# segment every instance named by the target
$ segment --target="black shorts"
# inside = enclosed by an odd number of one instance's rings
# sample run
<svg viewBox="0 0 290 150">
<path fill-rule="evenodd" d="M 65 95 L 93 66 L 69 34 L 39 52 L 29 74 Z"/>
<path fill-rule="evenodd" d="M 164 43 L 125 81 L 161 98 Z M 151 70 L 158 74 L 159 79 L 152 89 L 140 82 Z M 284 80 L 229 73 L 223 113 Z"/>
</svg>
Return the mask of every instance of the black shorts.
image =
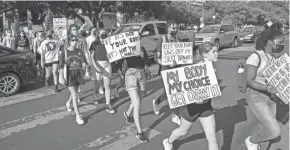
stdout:
<svg viewBox="0 0 290 150">
<path fill-rule="evenodd" d="M 47 63 L 43 66 L 48 67 L 52 67 L 53 64 L 59 64 L 59 61 L 56 61 L 51 63 Z"/>
<path fill-rule="evenodd" d="M 191 104 L 184 106 L 180 107 L 179 112 L 179 116 L 190 122 L 194 122 L 200 117 L 207 117 L 213 114 L 213 109 L 211 105 L 211 100 L 207 100 L 209 101 L 203 104 Z"/>
<path fill-rule="evenodd" d="M 41 60 L 41 56 L 40 53 L 36 52 L 36 60 L 39 61 Z"/>
</svg>

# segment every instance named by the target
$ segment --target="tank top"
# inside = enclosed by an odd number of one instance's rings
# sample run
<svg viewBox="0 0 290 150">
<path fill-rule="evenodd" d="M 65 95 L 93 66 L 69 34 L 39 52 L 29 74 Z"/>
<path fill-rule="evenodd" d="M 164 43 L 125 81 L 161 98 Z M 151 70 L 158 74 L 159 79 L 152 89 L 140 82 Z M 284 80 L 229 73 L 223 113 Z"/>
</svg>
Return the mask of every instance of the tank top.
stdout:
<svg viewBox="0 0 290 150">
<path fill-rule="evenodd" d="M 91 44 L 91 48 L 89 49 L 94 50 L 95 54 L 94 52 L 94 59 L 98 61 L 108 61 L 109 59 L 107 58 L 107 54 L 106 49 L 104 44 L 99 43 L 95 41 Z"/>
</svg>

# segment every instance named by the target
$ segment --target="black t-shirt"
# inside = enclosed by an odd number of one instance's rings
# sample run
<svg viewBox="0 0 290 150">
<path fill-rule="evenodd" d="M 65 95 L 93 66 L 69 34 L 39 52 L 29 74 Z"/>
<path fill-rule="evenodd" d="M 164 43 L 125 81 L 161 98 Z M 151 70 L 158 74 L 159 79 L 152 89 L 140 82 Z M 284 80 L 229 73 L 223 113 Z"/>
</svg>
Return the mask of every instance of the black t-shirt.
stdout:
<svg viewBox="0 0 290 150">
<path fill-rule="evenodd" d="M 98 61 L 108 61 L 109 59 L 107 58 L 107 54 L 106 50 L 105 45 L 100 43 L 101 42 L 95 41 L 93 42 L 92 43 L 90 49 L 90 51 L 94 51 L 95 52 L 94 55 L 94 59 Z"/>
</svg>

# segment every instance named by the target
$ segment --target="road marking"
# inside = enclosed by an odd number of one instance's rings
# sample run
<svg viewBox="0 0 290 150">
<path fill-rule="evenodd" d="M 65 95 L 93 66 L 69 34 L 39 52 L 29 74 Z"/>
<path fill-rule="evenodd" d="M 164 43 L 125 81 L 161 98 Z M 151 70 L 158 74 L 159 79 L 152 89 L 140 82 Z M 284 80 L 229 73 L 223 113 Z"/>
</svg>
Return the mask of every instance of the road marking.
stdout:
<svg viewBox="0 0 290 150">
<path fill-rule="evenodd" d="M 43 88 L 45 89 L 38 90 L 34 90 L 34 91 L 22 94 L 15 95 L 13 96 L 0 98 L 0 107 L 11 105 L 17 103 L 28 101 L 30 100 L 39 98 L 47 96 L 54 94 L 54 90 L 53 89 Z"/>
<path fill-rule="evenodd" d="M 34 128 L 38 126 L 43 125 L 57 121 L 69 116 L 75 114 L 67 111 L 65 106 L 44 112 L 26 117 L 21 119 L 19 119 L 5 123 L 0 125 L 1 129 L 0 134 L 0 139 L 6 138 L 14 133 L 15 133 L 28 130 Z M 81 102 L 80 105 L 85 104 L 85 106 L 80 107 L 79 111 L 82 113 L 88 112 L 97 108 L 99 108 L 93 105 L 89 105 L 88 103 Z M 6 127 L 9 126 L 11 127 Z"/>
<path fill-rule="evenodd" d="M 81 146 L 73 150 L 81 150 L 91 148 L 101 150 L 127 150 L 132 148 L 140 144 L 141 143 L 136 137 L 136 129 L 134 124 L 124 127 L 120 130 L 109 134 L 105 136 L 99 138 L 95 140 Z M 160 134 L 161 133 L 157 131 L 152 129 L 149 134 L 149 139 L 151 139 L 156 136 Z M 149 128 L 145 129 L 146 130 Z"/>
</svg>

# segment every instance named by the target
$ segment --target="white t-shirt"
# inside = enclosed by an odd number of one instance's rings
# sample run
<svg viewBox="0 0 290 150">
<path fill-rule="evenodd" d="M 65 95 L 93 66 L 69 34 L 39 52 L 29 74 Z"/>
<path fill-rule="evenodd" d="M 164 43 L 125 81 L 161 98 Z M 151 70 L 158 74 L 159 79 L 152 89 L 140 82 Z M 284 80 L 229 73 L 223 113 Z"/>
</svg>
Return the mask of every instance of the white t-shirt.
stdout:
<svg viewBox="0 0 290 150">
<path fill-rule="evenodd" d="M 41 54 L 43 53 L 45 57 L 45 63 L 51 63 L 59 61 L 60 48 L 61 44 L 59 40 L 55 40 L 53 39 L 49 40 L 47 39 L 43 41 L 40 46 L 38 50 L 39 50 L 40 55 Z M 52 43 L 56 46 L 55 47 L 54 49 L 50 49 L 48 46 L 48 43 Z"/>
<path fill-rule="evenodd" d="M 272 55 L 268 54 L 267 55 L 267 56 L 265 52 L 261 50 L 257 50 L 256 52 L 260 55 L 261 60 L 260 61 L 260 65 L 258 69 L 257 67 L 257 72 L 256 76 L 255 81 L 260 83 L 266 85 L 266 79 L 264 75 L 263 74 L 263 73 L 265 70 L 270 64 L 271 63 L 275 62 L 275 58 Z M 256 53 L 254 53 L 250 55 L 246 62 L 247 65 L 252 65 L 258 67 L 259 63 L 259 58 Z M 268 60 L 269 57 L 270 60 Z M 268 58 L 267 57 L 268 56 Z"/>
</svg>

